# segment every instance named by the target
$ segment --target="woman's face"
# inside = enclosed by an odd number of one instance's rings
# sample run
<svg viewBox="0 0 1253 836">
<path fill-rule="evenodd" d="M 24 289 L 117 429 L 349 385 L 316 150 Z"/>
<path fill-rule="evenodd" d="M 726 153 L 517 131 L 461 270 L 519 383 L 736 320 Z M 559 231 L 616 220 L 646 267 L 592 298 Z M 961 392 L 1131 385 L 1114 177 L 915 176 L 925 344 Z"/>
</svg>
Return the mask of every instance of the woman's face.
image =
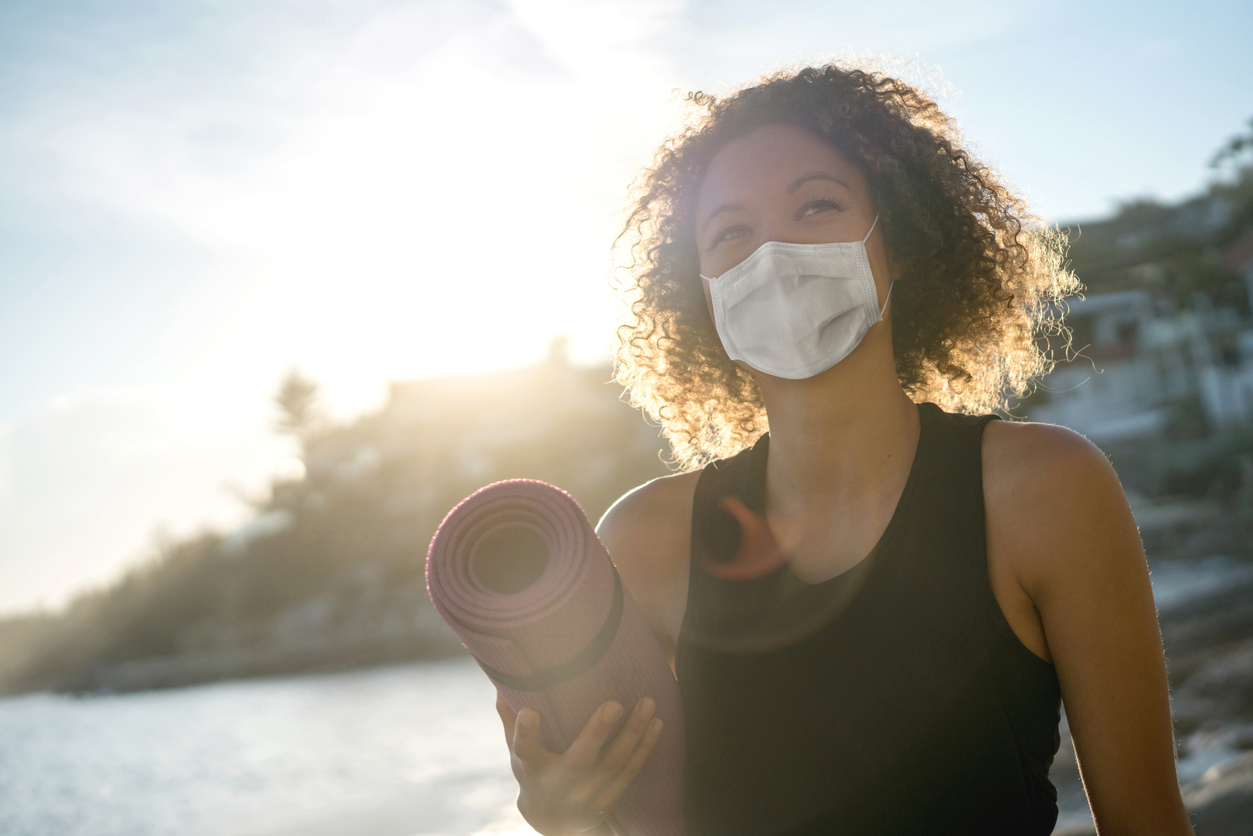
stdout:
<svg viewBox="0 0 1253 836">
<path fill-rule="evenodd" d="M 696 235 L 701 275 L 717 278 L 743 260 L 768 241 L 807 244 L 861 241 L 875 222 L 876 210 L 863 171 L 837 149 L 800 126 L 779 124 L 765 126 L 726 144 L 714 155 L 698 194 L 696 213 Z M 889 287 L 890 275 L 879 224 L 865 244 L 882 306 Z M 711 305 L 708 281 L 704 281 L 706 299 Z"/>
</svg>

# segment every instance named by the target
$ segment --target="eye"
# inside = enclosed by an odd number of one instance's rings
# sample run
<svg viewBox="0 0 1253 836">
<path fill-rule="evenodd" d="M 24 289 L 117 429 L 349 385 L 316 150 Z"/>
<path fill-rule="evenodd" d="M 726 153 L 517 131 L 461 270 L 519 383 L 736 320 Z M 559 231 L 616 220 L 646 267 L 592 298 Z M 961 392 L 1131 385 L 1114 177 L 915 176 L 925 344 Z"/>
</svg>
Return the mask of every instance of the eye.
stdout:
<svg viewBox="0 0 1253 836">
<path fill-rule="evenodd" d="M 732 225 L 722 229 L 713 236 L 709 244 L 708 249 L 712 250 L 724 241 L 739 237 L 749 232 L 748 226 L 740 225 Z"/>
<path fill-rule="evenodd" d="M 821 213 L 827 211 L 845 211 L 847 207 L 837 201 L 825 198 L 821 198 L 809 202 L 803 205 L 797 213 L 797 219 L 799 219 Z"/>
</svg>

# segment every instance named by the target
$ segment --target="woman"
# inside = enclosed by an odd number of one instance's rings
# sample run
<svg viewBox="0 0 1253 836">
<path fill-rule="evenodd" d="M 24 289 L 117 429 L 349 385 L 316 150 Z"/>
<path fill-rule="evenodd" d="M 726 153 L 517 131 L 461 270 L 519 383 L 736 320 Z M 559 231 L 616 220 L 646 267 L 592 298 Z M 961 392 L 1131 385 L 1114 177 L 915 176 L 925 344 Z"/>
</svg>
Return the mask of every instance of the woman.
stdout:
<svg viewBox="0 0 1253 836">
<path fill-rule="evenodd" d="M 1056 243 L 994 174 L 959 148 L 954 126 L 924 94 L 895 79 L 832 64 L 774 76 L 725 98 L 694 94 L 703 117 L 659 150 L 626 226 L 633 253 L 632 319 L 620 330 L 619 376 L 639 406 L 662 423 L 685 472 L 648 483 L 620 499 L 597 530 L 675 668 L 686 707 L 691 828 L 706 833 L 1049 833 L 1058 812 L 1047 771 L 1056 750 L 1059 700 L 1065 705 L 1089 799 L 1100 834 L 1190 834 L 1177 785 L 1163 654 L 1142 546 L 1123 492 L 1104 455 L 1084 438 L 1059 426 L 995 420 L 992 414 L 1049 368 L 1037 341 L 1051 303 L 1076 290 Z M 614 739 L 607 738 L 623 707 L 606 703 L 566 753 L 547 752 L 537 742 L 539 715 L 500 704 L 526 819 L 543 835 L 596 830 L 662 733 L 643 700 Z"/>
</svg>

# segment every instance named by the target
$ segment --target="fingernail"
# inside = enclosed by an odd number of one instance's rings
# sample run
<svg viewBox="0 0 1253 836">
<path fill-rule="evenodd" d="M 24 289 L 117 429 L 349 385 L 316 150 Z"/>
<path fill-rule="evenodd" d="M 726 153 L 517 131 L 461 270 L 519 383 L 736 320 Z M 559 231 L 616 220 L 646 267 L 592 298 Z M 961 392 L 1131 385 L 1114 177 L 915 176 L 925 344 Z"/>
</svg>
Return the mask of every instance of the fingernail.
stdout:
<svg viewBox="0 0 1253 836">
<path fill-rule="evenodd" d="M 649 731 L 654 734 L 659 733 L 663 726 L 663 721 L 659 718 L 654 718 L 650 724 Z"/>
<path fill-rule="evenodd" d="M 604 709 L 603 715 L 606 720 L 612 722 L 616 722 L 621 716 L 623 712 L 623 708 L 620 704 L 614 703 Z"/>
<path fill-rule="evenodd" d="M 651 714 L 655 709 L 655 702 L 650 698 L 643 698 L 640 702 L 639 710 L 644 714 Z"/>
</svg>

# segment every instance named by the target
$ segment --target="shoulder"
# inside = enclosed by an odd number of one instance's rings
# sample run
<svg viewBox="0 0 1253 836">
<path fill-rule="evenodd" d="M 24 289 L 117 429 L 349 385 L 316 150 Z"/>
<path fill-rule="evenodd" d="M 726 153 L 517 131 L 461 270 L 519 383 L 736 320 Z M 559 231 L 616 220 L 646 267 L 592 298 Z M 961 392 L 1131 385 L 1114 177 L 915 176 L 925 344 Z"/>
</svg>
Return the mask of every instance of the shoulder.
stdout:
<svg viewBox="0 0 1253 836">
<path fill-rule="evenodd" d="M 597 527 L 597 533 L 608 551 L 625 584 L 659 638 L 676 639 L 686 601 L 690 554 L 691 520 L 694 492 L 700 473 L 696 471 L 655 479 L 625 494 L 604 514 Z"/>
<path fill-rule="evenodd" d="M 673 644 L 678 635 L 688 594 L 688 565 L 692 548 L 692 503 L 700 473 L 695 471 L 653 480 L 631 491 L 613 504 L 596 526 L 596 531 L 645 618 L 663 643 Z"/>
<path fill-rule="evenodd" d="M 1138 532 L 1118 478 L 1103 451 L 1079 433 L 1060 426 L 1029 422 L 989 421 L 982 442 L 984 491 L 989 534 L 1010 545 L 1015 574 L 1033 599 L 1062 577 L 1079 578 L 1096 568 L 1095 563 L 1124 560 L 1129 553 L 1142 562 Z"/>
<path fill-rule="evenodd" d="M 1081 488 L 1112 474 L 1113 470 L 1105 454 L 1084 436 L 1066 427 L 1040 423 L 1012 421 L 989 421 L 984 431 L 982 445 L 985 481 L 989 478 L 1026 491 L 1043 480 L 1048 483 L 1065 483 L 1073 489 Z"/>
</svg>

